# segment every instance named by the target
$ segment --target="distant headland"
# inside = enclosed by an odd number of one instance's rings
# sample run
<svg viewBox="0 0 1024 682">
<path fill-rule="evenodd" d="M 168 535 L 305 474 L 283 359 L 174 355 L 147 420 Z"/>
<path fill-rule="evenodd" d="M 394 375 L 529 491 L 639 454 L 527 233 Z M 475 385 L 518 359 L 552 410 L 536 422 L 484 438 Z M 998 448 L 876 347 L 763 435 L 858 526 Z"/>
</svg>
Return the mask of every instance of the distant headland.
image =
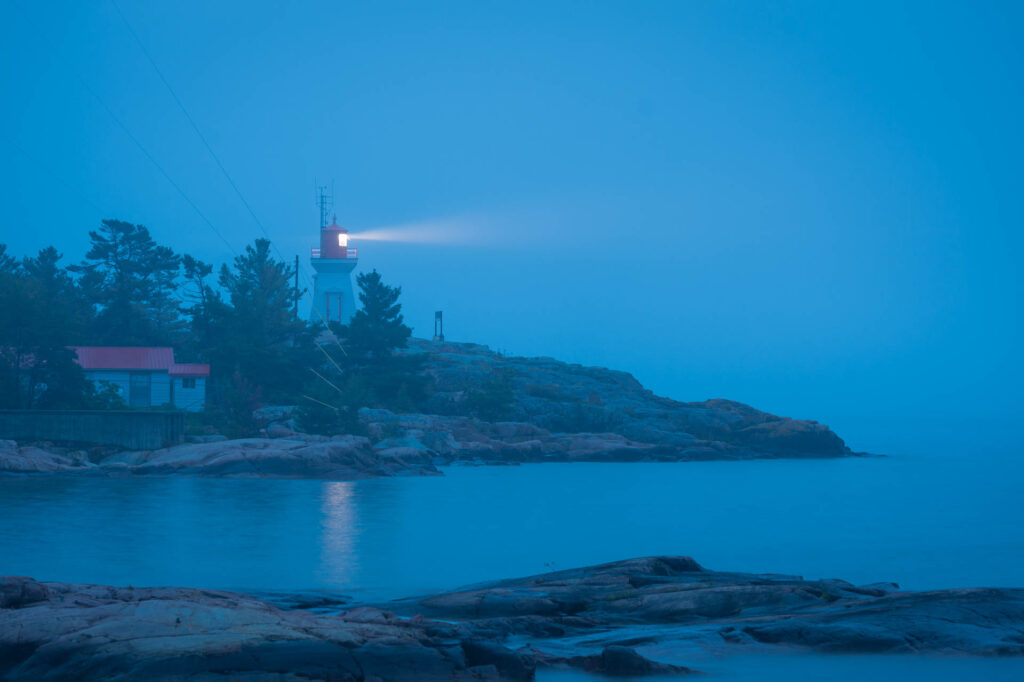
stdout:
<svg viewBox="0 0 1024 682">
<path fill-rule="evenodd" d="M 553 359 L 503 356 L 481 345 L 411 339 L 398 357 L 414 364 L 424 392 L 420 411 L 410 412 L 364 407 L 357 410 L 353 433 L 315 433 L 305 425 L 309 418 L 299 406 L 262 406 L 253 411 L 258 431 L 251 437 L 229 439 L 208 425 L 179 445 L 148 450 L 7 442 L 0 444 L 0 470 L 9 473 L 69 473 L 111 475 L 162 475 L 175 473 L 206 476 L 350 479 L 380 476 L 439 473 L 435 466 L 454 463 L 507 464 L 534 462 L 659 462 L 767 458 L 814 458 L 856 456 L 832 430 L 816 422 L 775 416 L 737 402 L 720 399 L 685 403 L 654 395 L 626 372 L 559 362 Z"/>
</svg>

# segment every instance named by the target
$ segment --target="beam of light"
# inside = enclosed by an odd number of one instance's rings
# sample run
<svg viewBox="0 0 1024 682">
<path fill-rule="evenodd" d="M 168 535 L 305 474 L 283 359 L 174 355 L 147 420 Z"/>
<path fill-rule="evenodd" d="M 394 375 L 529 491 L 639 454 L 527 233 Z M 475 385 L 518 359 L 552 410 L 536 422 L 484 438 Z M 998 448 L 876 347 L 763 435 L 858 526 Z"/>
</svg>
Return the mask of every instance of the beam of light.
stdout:
<svg viewBox="0 0 1024 682">
<path fill-rule="evenodd" d="M 428 244 L 455 244 L 470 245 L 493 244 L 498 242 L 500 235 L 493 227 L 491 221 L 481 216 L 462 216 L 427 220 L 353 231 L 350 236 L 354 241 L 379 241 Z"/>
</svg>

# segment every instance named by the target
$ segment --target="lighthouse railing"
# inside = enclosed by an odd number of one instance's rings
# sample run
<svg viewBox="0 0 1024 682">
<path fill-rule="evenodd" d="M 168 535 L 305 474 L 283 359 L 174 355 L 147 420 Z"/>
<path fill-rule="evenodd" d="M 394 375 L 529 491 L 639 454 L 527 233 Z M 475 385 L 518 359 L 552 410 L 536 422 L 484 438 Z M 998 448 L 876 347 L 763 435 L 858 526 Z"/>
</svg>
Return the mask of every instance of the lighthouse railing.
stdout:
<svg viewBox="0 0 1024 682">
<path fill-rule="evenodd" d="M 345 254 L 344 258 L 357 259 L 357 248 L 349 248 L 345 250 Z M 313 247 L 315 248 L 311 248 L 311 259 L 321 259 L 321 248 L 317 248 Z"/>
</svg>

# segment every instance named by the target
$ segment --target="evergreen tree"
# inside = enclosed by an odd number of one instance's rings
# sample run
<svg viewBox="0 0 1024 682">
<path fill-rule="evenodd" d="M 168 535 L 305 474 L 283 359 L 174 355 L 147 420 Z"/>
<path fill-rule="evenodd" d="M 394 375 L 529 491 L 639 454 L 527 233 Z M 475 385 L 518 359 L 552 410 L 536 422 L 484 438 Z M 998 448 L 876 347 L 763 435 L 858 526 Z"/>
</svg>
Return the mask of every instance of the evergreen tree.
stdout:
<svg viewBox="0 0 1024 682">
<path fill-rule="evenodd" d="M 39 321 L 45 325 L 56 327 L 52 332 L 54 337 L 59 335 L 72 345 L 86 345 L 94 334 L 94 309 L 85 294 L 66 269 L 60 266 L 59 262 L 63 257 L 52 245 L 41 250 L 35 258 L 25 258 L 22 262 L 22 267 L 25 273 L 33 282 L 37 294 L 49 312 Z"/>
<path fill-rule="evenodd" d="M 404 322 L 398 299 L 401 293 L 401 287 L 392 287 L 385 284 L 377 270 L 367 273 L 362 273 L 357 278 L 357 283 L 360 289 L 359 297 L 363 308 L 356 312 L 349 324 L 341 329 L 341 333 L 347 339 L 346 350 L 349 354 L 359 357 L 386 357 L 392 355 L 394 350 L 405 347 L 412 331 Z"/>
<path fill-rule="evenodd" d="M 10 408 L 79 408 L 88 406 L 92 390 L 69 345 L 80 342 L 92 310 L 69 276 L 58 264 L 61 255 L 51 247 L 42 250 L 37 258 L 24 260 L 20 266 L 6 255 L 6 248 L 0 248 L 0 405 Z"/>
<path fill-rule="evenodd" d="M 190 320 L 190 332 L 182 344 L 182 348 L 185 355 L 208 359 L 214 354 L 216 349 L 223 341 L 226 331 L 229 308 L 219 293 L 208 281 L 212 275 L 213 267 L 189 255 L 185 255 L 182 260 L 185 282 L 181 296 L 184 303 L 189 304 L 182 307 L 182 311 Z"/>
<path fill-rule="evenodd" d="M 98 342 L 113 345 L 168 345 L 179 339 L 183 326 L 174 296 L 181 258 L 168 247 L 156 244 L 145 227 L 117 220 L 104 220 L 99 230 L 89 232 L 92 244 L 85 261 L 71 269 L 81 275 L 80 286 L 99 308 L 97 319 Z"/>
<path fill-rule="evenodd" d="M 186 291 L 183 298 L 187 301 L 192 302 L 194 306 L 198 306 L 201 313 L 215 292 L 207 282 L 207 278 L 211 276 L 214 267 L 187 254 L 182 257 L 182 263 L 186 282 L 194 288 L 190 291 Z M 189 313 L 194 311 L 190 308 Z"/>
<path fill-rule="evenodd" d="M 0 244 L 0 273 L 8 273 L 13 272 L 16 266 L 16 260 L 6 253 L 7 249 L 7 244 Z"/>
<path fill-rule="evenodd" d="M 259 239 L 234 260 L 232 267 L 222 266 L 218 282 L 228 298 L 224 301 L 207 287 L 199 304 L 200 316 L 193 315 L 193 325 L 215 372 L 222 378 L 238 375 L 268 402 L 298 400 L 311 365 L 313 352 L 312 333 L 304 321 L 295 319 L 293 309 L 297 293 L 290 284 L 295 272 L 286 262 L 276 260 L 270 253 L 270 241 Z M 193 263 L 191 277 L 202 279 L 203 268 Z"/>
</svg>

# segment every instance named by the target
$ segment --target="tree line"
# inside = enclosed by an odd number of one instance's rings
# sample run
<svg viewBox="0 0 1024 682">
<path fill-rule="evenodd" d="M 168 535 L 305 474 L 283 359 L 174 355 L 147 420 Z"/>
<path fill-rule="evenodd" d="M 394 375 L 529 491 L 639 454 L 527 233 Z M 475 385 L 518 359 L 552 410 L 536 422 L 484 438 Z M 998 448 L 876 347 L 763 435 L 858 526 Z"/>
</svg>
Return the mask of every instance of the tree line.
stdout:
<svg viewBox="0 0 1024 682">
<path fill-rule="evenodd" d="M 146 227 L 117 220 L 104 220 L 98 230 L 89 231 L 90 247 L 82 262 L 64 265 L 59 251 L 51 245 L 32 257 L 15 258 L 0 243 L 0 407 L 8 409 L 99 409 L 123 406 L 118 395 L 88 382 L 68 346 L 172 346 L 179 361 L 210 363 L 206 419 L 223 431 L 241 435 L 253 431 L 252 410 L 263 404 L 300 404 L 302 418 L 313 431 L 358 430 L 355 411 L 364 406 L 414 410 L 425 394 L 414 358 L 394 352 L 405 346 L 411 331 L 401 316 L 400 288 L 386 285 L 376 271 L 357 276 L 362 306 L 347 326 L 331 323 L 335 340 L 328 342 L 323 325 L 304 322 L 295 312 L 305 291 L 294 286 L 295 267 L 272 256 L 270 241 L 259 238 L 220 268 L 155 242 Z"/>
</svg>

